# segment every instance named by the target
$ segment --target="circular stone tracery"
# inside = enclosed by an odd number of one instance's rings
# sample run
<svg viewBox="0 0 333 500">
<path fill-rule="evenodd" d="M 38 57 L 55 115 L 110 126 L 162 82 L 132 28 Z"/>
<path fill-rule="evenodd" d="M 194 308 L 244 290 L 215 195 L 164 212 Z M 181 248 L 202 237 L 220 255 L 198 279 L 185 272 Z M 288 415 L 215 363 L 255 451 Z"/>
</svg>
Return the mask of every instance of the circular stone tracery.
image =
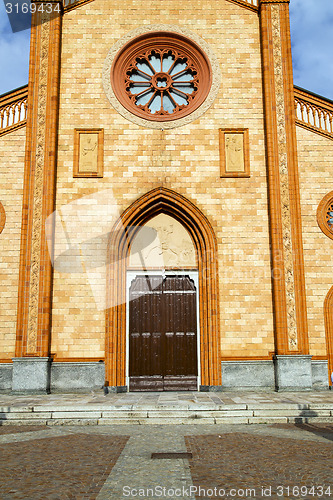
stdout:
<svg viewBox="0 0 333 500">
<path fill-rule="evenodd" d="M 207 96 L 211 86 L 211 69 L 208 59 L 199 47 L 187 38 L 175 33 L 158 32 L 143 35 L 125 46 L 118 54 L 113 63 L 111 71 L 111 83 L 116 96 L 124 107 L 136 115 L 148 120 L 165 121 L 177 119 L 189 114 L 199 107 Z"/>
<path fill-rule="evenodd" d="M 328 208 L 326 214 L 326 221 L 328 226 L 332 232 L 333 234 L 333 201 Z"/>
</svg>

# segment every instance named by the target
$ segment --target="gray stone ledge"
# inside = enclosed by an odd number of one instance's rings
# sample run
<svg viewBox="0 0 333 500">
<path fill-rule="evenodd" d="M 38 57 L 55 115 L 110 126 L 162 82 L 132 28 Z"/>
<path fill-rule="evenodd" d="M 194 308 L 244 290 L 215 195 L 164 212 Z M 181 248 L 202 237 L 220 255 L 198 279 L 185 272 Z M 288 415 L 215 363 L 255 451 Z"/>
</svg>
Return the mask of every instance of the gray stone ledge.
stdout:
<svg viewBox="0 0 333 500">
<path fill-rule="evenodd" d="M 232 360 L 230 361 L 222 361 L 221 365 L 222 373 L 222 384 L 223 390 L 242 391 L 265 391 L 270 390 L 274 392 L 275 388 L 274 367 L 273 360 Z"/>
<path fill-rule="evenodd" d="M 200 385 L 199 390 L 199 392 L 222 392 L 223 388 L 222 389 L 222 384 L 221 386 L 205 385 Z"/>
<path fill-rule="evenodd" d="M 107 388 L 107 392 L 110 393 L 124 393 L 128 392 L 128 387 L 126 386 L 108 386 Z"/>
<path fill-rule="evenodd" d="M 275 365 L 276 387 L 279 392 L 290 391 L 308 391 L 312 390 L 312 372 L 311 355 L 276 355 L 274 361 Z"/>
<path fill-rule="evenodd" d="M 105 374 L 105 366 L 104 362 L 53 362 L 51 366 L 51 380 L 50 387 L 52 393 L 71 392 L 76 393 L 85 392 L 88 390 L 102 390 L 102 386 L 104 386 Z"/>
<path fill-rule="evenodd" d="M 47 357 L 17 357 L 13 359 L 12 388 L 12 394 L 44 394 L 49 393 L 50 383 L 50 359 Z"/>
<path fill-rule="evenodd" d="M 311 360 L 312 378 L 312 386 L 313 390 L 320 391 L 329 390 L 328 369 L 328 360 Z"/>
</svg>

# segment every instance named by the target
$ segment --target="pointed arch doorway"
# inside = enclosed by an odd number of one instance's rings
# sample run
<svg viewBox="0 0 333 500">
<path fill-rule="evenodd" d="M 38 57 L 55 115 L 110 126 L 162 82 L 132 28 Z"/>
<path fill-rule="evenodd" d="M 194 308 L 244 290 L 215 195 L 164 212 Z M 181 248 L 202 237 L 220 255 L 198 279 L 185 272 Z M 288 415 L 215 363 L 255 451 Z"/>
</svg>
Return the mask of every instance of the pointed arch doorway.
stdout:
<svg viewBox="0 0 333 500">
<path fill-rule="evenodd" d="M 205 390 L 221 385 L 219 321 L 218 308 L 217 256 L 216 241 L 212 227 L 200 210 L 184 197 L 173 191 L 163 188 L 157 188 L 138 199 L 125 211 L 112 229 L 109 247 L 109 258 L 107 287 L 108 291 L 108 303 L 112 305 L 106 312 L 106 383 L 116 390 L 127 390 L 129 386 L 129 312 L 129 292 L 127 278 L 130 261 L 131 248 L 138 232 L 147 222 L 161 214 L 172 218 L 183 227 L 188 234 L 194 248 L 197 270 L 197 285 L 193 287 L 194 280 L 184 268 L 177 276 L 181 276 L 183 288 L 189 287 L 197 303 L 197 312 L 199 339 L 197 366 L 201 366 L 199 388 Z M 173 280 L 173 287 L 181 286 Z M 164 385 L 163 390 L 172 390 Z"/>
</svg>

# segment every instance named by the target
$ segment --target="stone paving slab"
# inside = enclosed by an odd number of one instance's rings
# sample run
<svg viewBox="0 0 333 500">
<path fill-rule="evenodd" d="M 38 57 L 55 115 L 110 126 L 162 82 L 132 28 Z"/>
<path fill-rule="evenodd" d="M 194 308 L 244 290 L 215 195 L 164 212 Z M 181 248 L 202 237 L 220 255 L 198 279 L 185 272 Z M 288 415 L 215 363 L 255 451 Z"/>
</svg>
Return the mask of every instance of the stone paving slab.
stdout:
<svg viewBox="0 0 333 500">
<path fill-rule="evenodd" d="M 91 436 L 84 434 L 66 436 L 48 437 L 41 439 L 30 439 L 29 441 L 6 444 L 1 444 L 1 456 L 0 460 L 1 476 L 1 499 L 7 499 L 63 499 L 67 498 L 84 499 L 95 498 L 111 471 L 127 441 L 129 437 L 121 436 Z M 64 454 L 68 456 L 64 461 Z"/>
<path fill-rule="evenodd" d="M 293 425 L 287 424 L 265 425 L 163 425 L 141 426 L 125 425 L 46 427 L 40 428 L 25 426 L 19 434 L 15 426 L 11 426 L 12 433 L 0 427 L 0 452 L 1 500 L 24 499 L 32 500 L 57 499 L 122 500 L 126 498 L 169 499 L 247 498 L 296 499 L 333 499 L 333 486 L 332 481 L 333 425 L 322 424 L 312 425 L 307 424 Z M 194 458 L 187 460 L 181 459 L 151 460 L 151 453 L 190 452 Z M 209 494 L 213 488 L 223 488 L 229 496 L 219 497 Z M 255 489 L 255 496 L 245 496 L 245 489 Z M 238 491 L 239 495 L 230 495 L 231 489 Z M 312 485 L 315 489 L 311 495 Z M 321 486 L 325 493 L 321 494 Z"/>
<path fill-rule="evenodd" d="M 31 420 L 40 419 L 51 419 L 52 417 L 52 412 L 37 412 L 39 413 L 31 412 L 26 412 L 28 413 L 20 412 L 11 412 L 13 411 L 5 413 L 6 412 L 0 413 L 0 419 L 13 420 L 23 420 L 27 419 Z"/>
<path fill-rule="evenodd" d="M 274 499 L 281 498 L 321 498 L 330 499 L 333 495 L 332 486 L 332 455 L 333 449 L 332 442 L 328 441 L 317 446 L 295 439 L 278 438 L 254 435 L 246 433 L 230 433 L 226 435 L 219 435 L 185 436 L 187 450 L 192 453 L 193 458 L 190 462 L 191 472 L 194 485 L 206 492 L 214 485 L 219 492 L 224 491 L 229 497 L 232 490 L 236 490 L 236 497 L 259 498 L 269 497 Z M 219 495 L 208 495 L 202 494 L 199 498 L 219 498 Z"/>
</svg>

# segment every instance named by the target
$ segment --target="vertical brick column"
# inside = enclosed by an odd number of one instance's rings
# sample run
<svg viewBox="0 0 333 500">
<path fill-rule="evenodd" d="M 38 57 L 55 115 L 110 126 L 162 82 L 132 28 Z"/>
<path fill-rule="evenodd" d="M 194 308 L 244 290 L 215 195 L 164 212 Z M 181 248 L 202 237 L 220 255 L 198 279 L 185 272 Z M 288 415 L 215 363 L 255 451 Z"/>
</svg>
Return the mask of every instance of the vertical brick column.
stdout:
<svg viewBox="0 0 333 500">
<path fill-rule="evenodd" d="M 296 138 L 295 114 L 289 15 L 289 0 L 260 0 L 260 19 L 264 88 L 267 156 L 269 183 L 269 202 L 272 254 L 276 355 L 308 355 L 308 342 L 303 253 L 301 230 L 301 219 Z"/>
<path fill-rule="evenodd" d="M 18 361 L 24 359 L 23 366 L 27 366 L 28 358 L 36 364 L 36 357 L 43 358 L 47 363 L 49 354 L 52 286 L 52 267 L 45 235 L 45 220 L 54 211 L 58 110 L 62 3 L 60 0 L 32 1 L 37 10 L 32 17 L 28 95 L 28 105 L 22 224 L 18 310 L 16 352 L 15 360 L 17 380 L 13 380 L 13 389 L 19 390 L 20 386 L 17 377 L 21 378 Z M 34 381 L 30 389 L 34 390 Z M 31 366 L 27 373 L 31 374 Z"/>
</svg>

